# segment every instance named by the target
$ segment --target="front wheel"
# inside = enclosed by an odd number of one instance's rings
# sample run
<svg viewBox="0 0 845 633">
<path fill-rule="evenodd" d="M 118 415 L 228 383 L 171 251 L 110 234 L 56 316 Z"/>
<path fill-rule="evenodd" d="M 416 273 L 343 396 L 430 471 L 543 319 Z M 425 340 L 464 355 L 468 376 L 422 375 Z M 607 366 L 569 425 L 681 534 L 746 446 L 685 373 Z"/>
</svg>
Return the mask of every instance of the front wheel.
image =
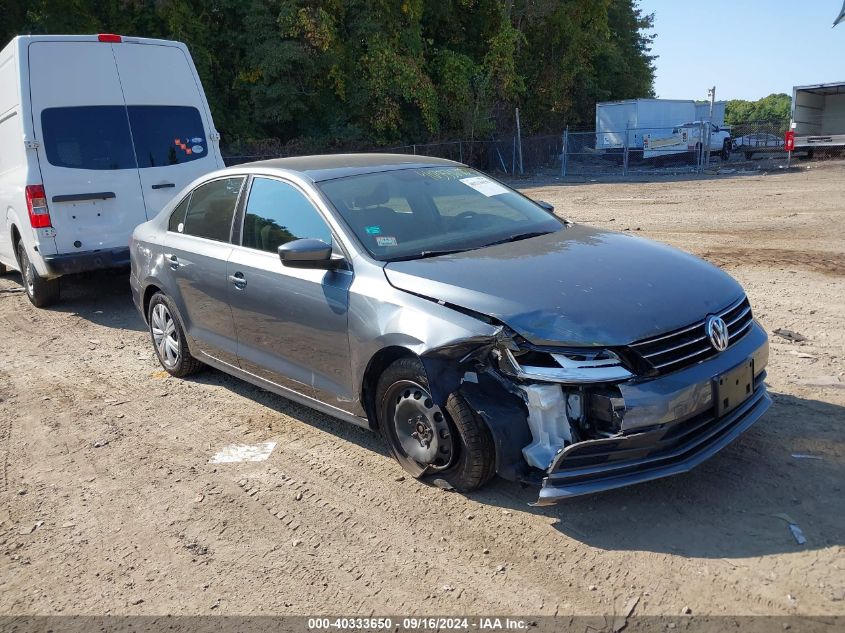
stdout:
<svg viewBox="0 0 845 633">
<path fill-rule="evenodd" d="M 60 283 L 58 278 L 48 279 L 40 277 L 29 259 L 24 243 L 20 241 L 17 248 L 21 274 L 25 291 L 31 303 L 35 306 L 41 308 L 54 304 L 60 300 Z"/>
<path fill-rule="evenodd" d="M 430 394 L 428 380 L 422 363 L 416 358 L 397 359 L 380 377 L 376 394 L 379 427 L 391 453 L 409 474 L 418 478 L 429 477 L 442 480 L 459 492 L 469 492 L 482 486 L 495 475 L 495 452 L 492 437 L 486 425 L 458 394 L 450 394 L 444 409 L 435 404 Z"/>
<path fill-rule="evenodd" d="M 148 308 L 148 324 L 154 348 L 161 364 L 168 373 L 176 377 L 183 377 L 196 372 L 203 367 L 202 363 L 194 358 L 189 351 L 184 331 L 171 300 L 161 292 L 157 292 L 151 299 Z"/>
</svg>

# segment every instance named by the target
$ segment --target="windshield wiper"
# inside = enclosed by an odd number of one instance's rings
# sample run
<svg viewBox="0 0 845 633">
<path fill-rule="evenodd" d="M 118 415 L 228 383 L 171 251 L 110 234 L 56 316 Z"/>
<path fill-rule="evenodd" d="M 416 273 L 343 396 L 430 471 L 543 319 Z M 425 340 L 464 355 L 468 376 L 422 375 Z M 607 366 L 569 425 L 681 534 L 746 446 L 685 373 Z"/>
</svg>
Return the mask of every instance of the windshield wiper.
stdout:
<svg viewBox="0 0 845 633">
<path fill-rule="evenodd" d="M 447 249 L 437 250 L 425 250 L 418 254 L 402 256 L 386 260 L 388 263 L 428 258 L 464 252 L 481 247 L 472 247 L 470 248 Z"/>
<path fill-rule="evenodd" d="M 528 232 L 516 234 L 487 244 L 484 246 L 486 247 L 500 244 L 513 242 L 549 234 L 554 231 L 538 231 L 534 232 Z"/>
</svg>

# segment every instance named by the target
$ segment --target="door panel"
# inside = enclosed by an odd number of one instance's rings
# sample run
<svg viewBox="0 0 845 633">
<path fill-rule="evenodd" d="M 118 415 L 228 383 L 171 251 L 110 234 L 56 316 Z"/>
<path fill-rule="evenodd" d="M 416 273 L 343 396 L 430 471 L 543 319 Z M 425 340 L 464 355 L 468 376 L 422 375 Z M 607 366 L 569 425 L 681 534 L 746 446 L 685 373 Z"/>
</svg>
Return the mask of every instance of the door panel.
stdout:
<svg viewBox="0 0 845 633">
<path fill-rule="evenodd" d="M 230 177 L 212 180 L 197 187 L 173 211 L 168 221 L 169 228 L 165 242 L 165 258 L 178 288 L 176 302 L 188 333 L 202 351 L 237 366 L 237 341 L 231 310 L 228 304 L 227 262 L 232 251 L 230 240 L 233 217 L 245 181 L 245 177 Z"/>
<path fill-rule="evenodd" d="M 113 47 L 122 83 L 140 169 L 140 178 L 149 217 L 154 217 L 173 196 L 197 177 L 224 166 L 217 162 L 213 143 L 208 137 L 212 124 L 206 109 L 201 87 L 195 79 L 189 60 L 180 48 L 173 46 L 124 43 Z"/>
<path fill-rule="evenodd" d="M 166 259 L 171 261 L 170 268 L 178 290 L 178 296 L 174 298 L 188 334 L 199 349 L 231 364 L 237 365 L 237 342 L 232 315 L 228 302 L 227 261 L 232 251 L 232 245 L 177 233 L 168 233 L 165 242 Z"/>
<path fill-rule="evenodd" d="M 276 251 L 279 245 L 301 238 L 321 239 L 327 243 L 334 243 L 331 230 L 307 194 L 292 184 L 280 179 L 256 177 L 252 182 L 244 208 L 241 235 L 242 246 L 236 246 L 230 257 L 228 273 L 232 281 L 229 296 L 238 337 L 238 355 L 243 368 L 269 380 L 347 410 L 353 397 L 347 328 L 348 292 L 353 277 L 350 270 L 332 271 L 284 267 Z"/>
<path fill-rule="evenodd" d="M 240 276 L 246 282 L 243 287 L 229 286 L 230 303 L 238 337 L 238 353 L 241 366 L 250 372 L 304 394 L 345 409 L 352 396 L 347 328 L 348 292 L 353 276 L 347 271 L 332 271 L 284 268 L 276 254 L 236 246 L 229 258 L 228 273 L 229 277 Z"/>
<path fill-rule="evenodd" d="M 112 52 L 113 45 L 97 42 L 34 42 L 29 47 L 30 77 L 50 77 L 49 81 L 31 81 L 32 120 L 36 139 L 40 141 L 38 158 L 53 225 L 56 231 L 55 241 L 58 253 L 126 247 L 132 229 L 147 218 L 126 117 L 125 104 Z M 84 200 L 59 201 L 68 197 L 87 196 Z M 54 72 L 60 65 L 62 72 Z"/>
</svg>

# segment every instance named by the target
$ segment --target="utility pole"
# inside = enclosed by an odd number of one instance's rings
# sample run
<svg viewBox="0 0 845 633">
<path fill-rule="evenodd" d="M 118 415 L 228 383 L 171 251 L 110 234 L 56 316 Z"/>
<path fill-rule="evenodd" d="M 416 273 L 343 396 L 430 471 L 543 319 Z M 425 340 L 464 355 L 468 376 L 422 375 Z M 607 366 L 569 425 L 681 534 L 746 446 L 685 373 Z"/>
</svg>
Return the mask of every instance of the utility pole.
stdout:
<svg viewBox="0 0 845 633">
<path fill-rule="evenodd" d="M 709 115 L 711 123 L 713 117 L 715 97 L 716 91 L 716 87 L 714 86 L 708 90 L 708 95 L 710 99 Z"/>
<path fill-rule="evenodd" d="M 714 86 L 708 90 L 708 96 L 710 97 L 709 118 L 707 124 L 705 160 L 705 165 L 709 167 L 711 146 L 712 125 L 716 88 L 715 86 Z"/>
</svg>

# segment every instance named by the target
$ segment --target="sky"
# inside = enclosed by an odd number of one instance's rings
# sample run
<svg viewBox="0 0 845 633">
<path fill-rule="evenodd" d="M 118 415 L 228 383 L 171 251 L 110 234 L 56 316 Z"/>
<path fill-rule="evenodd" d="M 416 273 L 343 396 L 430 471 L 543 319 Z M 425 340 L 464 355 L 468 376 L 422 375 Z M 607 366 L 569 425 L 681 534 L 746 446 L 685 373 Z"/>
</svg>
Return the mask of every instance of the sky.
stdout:
<svg viewBox="0 0 845 633">
<path fill-rule="evenodd" d="M 644 13 L 655 13 L 655 38 L 652 53 L 657 55 L 655 89 L 659 98 L 706 99 L 708 89 L 716 85 L 716 100 L 739 99 L 755 100 L 773 93 L 791 93 L 794 85 L 845 81 L 845 22 L 832 29 L 832 24 L 842 8 L 842 0 L 708 0 L 704 3 L 690 0 L 639 0 L 639 6 Z"/>
</svg>

